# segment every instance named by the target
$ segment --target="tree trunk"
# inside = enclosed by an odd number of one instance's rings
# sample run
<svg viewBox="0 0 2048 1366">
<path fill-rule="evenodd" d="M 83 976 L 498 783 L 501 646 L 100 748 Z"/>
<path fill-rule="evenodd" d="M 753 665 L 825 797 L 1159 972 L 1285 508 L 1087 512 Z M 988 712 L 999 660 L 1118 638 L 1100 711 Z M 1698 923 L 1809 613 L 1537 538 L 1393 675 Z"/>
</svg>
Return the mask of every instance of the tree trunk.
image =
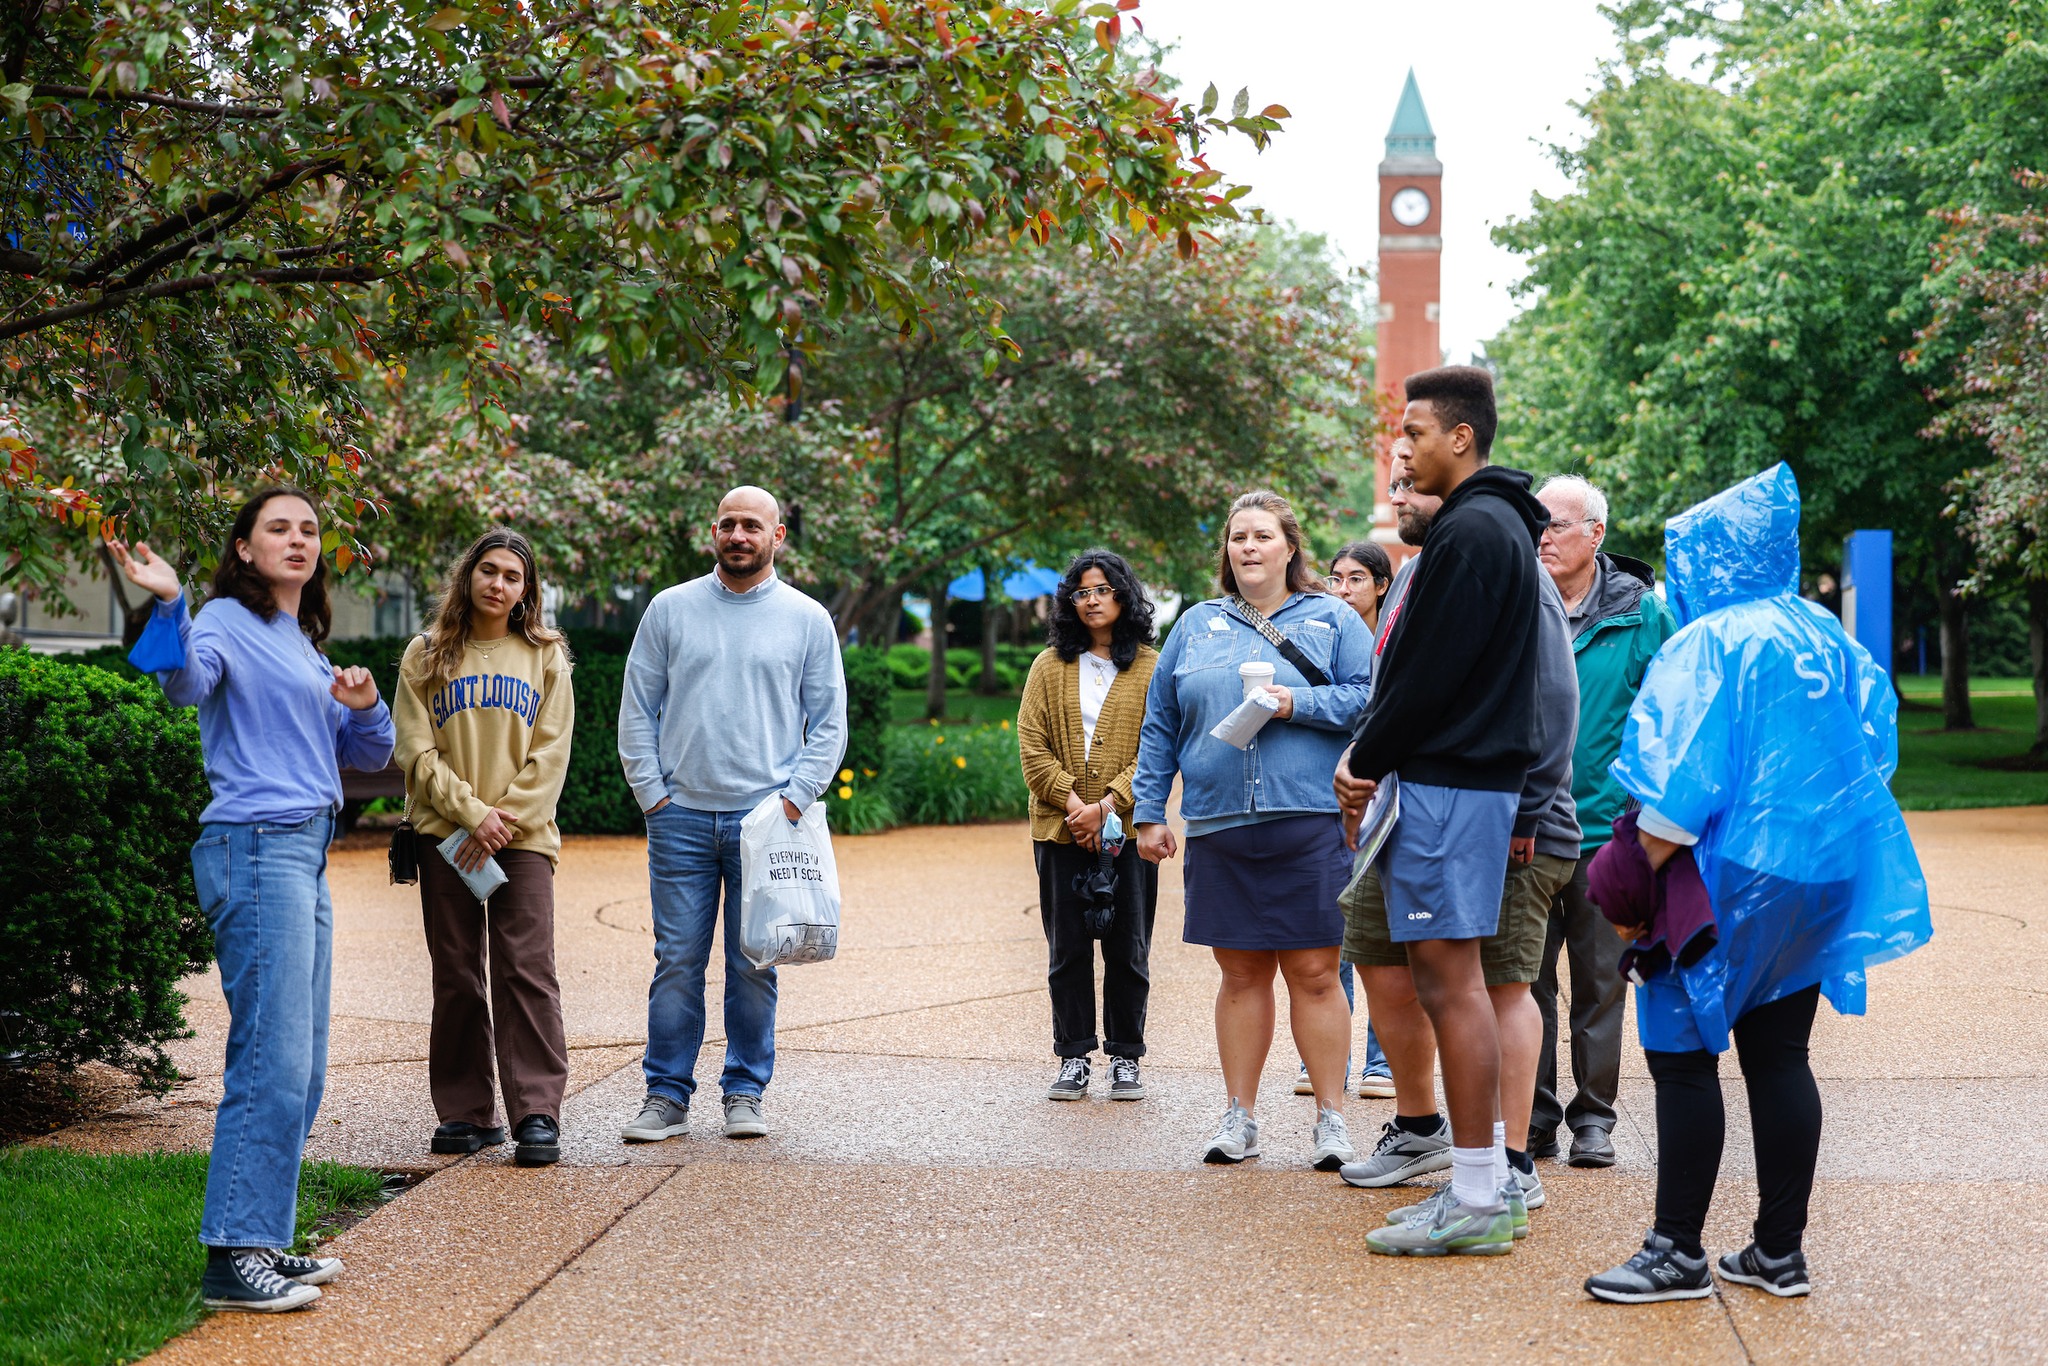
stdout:
<svg viewBox="0 0 2048 1366">
<path fill-rule="evenodd" d="M 2030 754 L 2037 760 L 2048 760 L 2048 580 L 2030 579 L 2026 586 L 2029 632 L 2029 649 L 2036 709 L 2036 733 Z"/>
<path fill-rule="evenodd" d="M 982 613 L 981 668 L 979 690 L 982 695 L 995 696 L 1003 689 L 997 672 L 997 646 L 1003 610 L 996 605 L 994 590 L 995 580 L 993 570 L 984 570 L 985 593 Z"/>
<path fill-rule="evenodd" d="M 1936 586 L 1942 659 L 1943 726 L 1945 730 L 1966 730 L 1974 728 L 1969 686 L 1968 602 L 1961 594 L 1956 578 L 1948 566 L 1942 565 L 1940 579 Z"/>
<path fill-rule="evenodd" d="M 926 720 L 941 720 L 946 713 L 948 676 L 946 668 L 947 631 L 946 627 L 947 581 L 942 577 L 934 579 L 930 595 L 931 617 L 931 656 L 926 705 Z"/>
</svg>

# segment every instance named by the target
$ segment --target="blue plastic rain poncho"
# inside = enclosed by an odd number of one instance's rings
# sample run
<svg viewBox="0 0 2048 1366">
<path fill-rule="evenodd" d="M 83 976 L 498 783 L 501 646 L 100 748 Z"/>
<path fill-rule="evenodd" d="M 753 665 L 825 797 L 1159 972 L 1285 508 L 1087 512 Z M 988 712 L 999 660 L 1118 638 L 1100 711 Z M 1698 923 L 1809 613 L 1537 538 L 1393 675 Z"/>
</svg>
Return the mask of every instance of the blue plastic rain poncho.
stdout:
<svg viewBox="0 0 2048 1366">
<path fill-rule="evenodd" d="M 1932 932 L 1926 884 L 1899 809 L 1886 784 L 1897 763 L 1897 704 L 1887 675 L 1825 609 L 1797 597 L 1799 493 L 1792 471 L 1782 463 L 1670 519 L 1665 530 L 1669 600 L 1681 628 L 1656 655 L 1630 713 L 1614 776 L 1646 809 L 1698 839 L 1693 851 L 1717 916 L 1719 944 L 1689 968 L 1674 967 L 1638 988 L 1638 1024 L 1646 1050 L 1725 1052 L 1731 1024 L 1752 1008 L 1817 984 L 1839 1013 L 1861 1014 L 1866 1004 L 1866 969 L 1927 943 Z"/>
</svg>

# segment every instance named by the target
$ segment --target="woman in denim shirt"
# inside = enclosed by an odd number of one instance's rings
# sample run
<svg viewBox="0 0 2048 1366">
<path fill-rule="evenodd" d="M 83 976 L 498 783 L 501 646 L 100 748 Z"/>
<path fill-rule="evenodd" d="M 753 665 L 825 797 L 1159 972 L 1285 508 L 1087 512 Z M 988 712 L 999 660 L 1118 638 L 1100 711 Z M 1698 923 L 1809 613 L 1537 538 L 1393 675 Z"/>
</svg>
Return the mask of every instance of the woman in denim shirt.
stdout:
<svg viewBox="0 0 2048 1366">
<path fill-rule="evenodd" d="M 1287 978 L 1294 1042 L 1309 1071 L 1317 1106 L 1312 1161 L 1320 1170 L 1334 1170 L 1354 1156 L 1341 1110 L 1351 1019 L 1337 976 L 1343 917 L 1336 900 L 1351 870 L 1328 778 L 1366 704 L 1372 637 L 1355 611 L 1325 590 L 1310 564 L 1292 508 L 1276 494 L 1259 490 L 1239 497 L 1226 520 L 1218 575 L 1225 596 L 1186 608 L 1164 646 L 1148 692 L 1134 786 L 1134 816 L 1142 857 L 1155 862 L 1174 855 L 1177 842 L 1165 823 L 1167 799 L 1178 773 L 1188 842 L 1183 938 L 1212 948 L 1223 976 L 1215 1009 L 1219 1050 L 1229 1104 L 1204 1160 L 1231 1163 L 1259 1155 L 1256 1091 L 1275 1028 L 1275 970 Z M 1270 665 L 1279 710 L 1244 750 L 1239 750 L 1208 733 L 1244 700 L 1241 664 Z M 1256 626 L 1263 619 L 1329 680 L 1315 686 Z"/>
<path fill-rule="evenodd" d="M 197 706 L 202 753 L 211 794 L 192 853 L 196 896 L 212 927 L 222 987 L 230 1013 L 221 1102 L 217 1108 L 200 1233 L 209 1253 L 201 1294 L 210 1309 L 273 1312 L 309 1305 L 341 1269 L 339 1259 L 292 1256 L 301 1156 L 322 1097 L 327 1049 L 332 912 L 325 869 L 341 795 L 340 764 L 373 771 L 389 763 L 394 741 L 392 717 L 367 669 L 334 669 L 319 649 L 331 626 L 319 523 L 312 499 L 294 488 L 261 491 L 240 509 L 222 552 L 209 599 L 196 615 L 189 613 L 174 566 L 142 545 L 109 544 L 125 575 L 159 601 L 130 658 L 137 668 L 154 672 L 172 704 Z"/>
</svg>

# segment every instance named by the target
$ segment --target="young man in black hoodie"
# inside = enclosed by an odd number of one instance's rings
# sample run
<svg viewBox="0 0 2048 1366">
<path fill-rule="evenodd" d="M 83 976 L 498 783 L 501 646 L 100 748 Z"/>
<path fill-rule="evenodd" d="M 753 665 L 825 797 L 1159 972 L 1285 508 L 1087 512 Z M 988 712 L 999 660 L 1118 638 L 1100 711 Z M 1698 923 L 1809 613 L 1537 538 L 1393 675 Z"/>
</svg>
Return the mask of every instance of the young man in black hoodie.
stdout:
<svg viewBox="0 0 2048 1366">
<path fill-rule="evenodd" d="M 1528 475 L 1487 465 L 1497 418 L 1490 374 L 1475 367 L 1446 367 L 1409 377 L 1402 429 L 1413 449 L 1409 463 L 1416 491 L 1443 498 L 1405 597 L 1385 626 L 1379 685 L 1339 773 L 1350 822 L 1363 801 L 1390 772 L 1400 779 L 1401 815 L 1377 865 L 1392 939 L 1405 945 L 1419 998 L 1437 1035 L 1452 1133 L 1452 1180 L 1415 1220 L 1369 1234 L 1369 1249 L 1391 1254 L 1500 1253 L 1512 1250 L 1512 1218 L 1495 1182 L 1495 1131 L 1499 1118 L 1500 1040 L 1480 958 L 1480 940 L 1495 933 L 1521 790 L 1543 740 L 1537 693 L 1540 569 L 1535 547 L 1549 514 L 1530 492 Z"/>
</svg>

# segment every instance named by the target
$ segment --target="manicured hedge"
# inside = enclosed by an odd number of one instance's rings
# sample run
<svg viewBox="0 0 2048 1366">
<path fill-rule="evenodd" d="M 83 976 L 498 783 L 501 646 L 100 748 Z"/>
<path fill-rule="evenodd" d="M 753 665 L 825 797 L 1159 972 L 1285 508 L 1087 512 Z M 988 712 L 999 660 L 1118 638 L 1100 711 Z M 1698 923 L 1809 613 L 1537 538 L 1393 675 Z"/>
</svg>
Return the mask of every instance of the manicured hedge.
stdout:
<svg viewBox="0 0 2048 1366">
<path fill-rule="evenodd" d="M 0 648 L 0 809 L 9 813 L 6 839 L 0 839 L 0 1012 L 8 1046 L 68 1067 L 95 1059 L 133 1070 L 153 1085 L 168 1085 L 176 1074 L 162 1044 L 186 1033 L 177 981 L 212 961 L 212 934 L 196 902 L 189 853 L 207 795 L 194 712 L 170 707 L 154 683 L 100 668 Z"/>
</svg>

